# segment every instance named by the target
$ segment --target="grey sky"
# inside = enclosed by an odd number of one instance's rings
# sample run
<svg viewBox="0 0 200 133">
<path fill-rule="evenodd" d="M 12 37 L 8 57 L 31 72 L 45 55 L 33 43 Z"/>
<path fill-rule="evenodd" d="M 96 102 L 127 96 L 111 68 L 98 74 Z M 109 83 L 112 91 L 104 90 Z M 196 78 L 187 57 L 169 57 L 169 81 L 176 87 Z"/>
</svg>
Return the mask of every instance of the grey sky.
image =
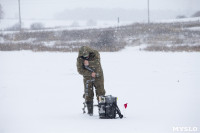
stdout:
<svg viewBox="0 0 200 133">
<path fill-rule="evenodd" d="M 115 8 L 128 9 L 146 9 L 147 7 L 147 0 L 21 0 L 22 16 L 22 17 L 27 18 L 40 18 L 44 17 L 49 18 L 53 17 L 55 14 L 63 11 L 66 9 L 87 8 L 104 8 L 111 9 Z M 150 9 L 153 10 L 166 10 L 185 11 L 195 11 L 200 10 L 200 0 L 150 0 Z M 18 12 L 18 0 L 0 0 L 0 2 L 2 5 L 4 9 L 5 15 L 7 17 L 16 17 Z"/>
</svg>

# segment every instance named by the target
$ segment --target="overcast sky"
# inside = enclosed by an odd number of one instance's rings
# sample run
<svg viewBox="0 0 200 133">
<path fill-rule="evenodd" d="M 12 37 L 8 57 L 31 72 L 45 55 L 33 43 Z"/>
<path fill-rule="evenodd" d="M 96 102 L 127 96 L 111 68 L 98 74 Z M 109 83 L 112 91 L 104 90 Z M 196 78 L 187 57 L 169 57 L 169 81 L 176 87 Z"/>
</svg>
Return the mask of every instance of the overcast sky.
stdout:
<svg viewBox="0 0 200 133">
<path fill-rule="evenodd" d="M 21 0 L 22 19 L 23 18 L 53 18 L 57 12 L 58 13 L 62 12 L 66 9 L 87 8 L 104 8 L 111 9 L 115 8 L 128 9 L 138 9 L 142 10 L 147 8 L 147 0 Z M 200 10 L 200 0 L 150 0 L 150 9 L 153 10 L 166 10 L 185 11 L 195 11 Z M 19 16 L 18 15 L 18 0 L 0 0 L 0 2 L 2 5 L 5 13 L 5 17 L 10 18 Z"/>
</svg>

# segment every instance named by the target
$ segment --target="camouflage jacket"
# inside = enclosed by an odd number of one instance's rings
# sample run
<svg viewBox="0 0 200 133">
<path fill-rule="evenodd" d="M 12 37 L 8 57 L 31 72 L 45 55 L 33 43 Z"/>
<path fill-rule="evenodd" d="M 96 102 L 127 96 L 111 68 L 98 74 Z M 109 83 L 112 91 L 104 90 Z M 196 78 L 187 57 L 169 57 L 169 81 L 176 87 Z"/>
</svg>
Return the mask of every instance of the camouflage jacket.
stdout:
<svg viewBox="0 0 200 133">
<path fill-rule="evenodd" d="M 83 55 L 87 53 L 89 54 L 89 58 L 87 59 L 89 62 L 89 67 L 94 70 L 94 71 L 98 76 L 96 77 L 100 77 L 103 76 L 103 72 L 100 61 L 100 56 L 99 52 L 88 47 L 84 46 L 80 48 L 77 60 L 77 69 L 79 73 L 80 74 L 84 76 L 85 77 L 91 77 L 92 72 L 86 69 L 85 70 L 84 64 L 84 60 L 86 60 Z"/>
</svg>

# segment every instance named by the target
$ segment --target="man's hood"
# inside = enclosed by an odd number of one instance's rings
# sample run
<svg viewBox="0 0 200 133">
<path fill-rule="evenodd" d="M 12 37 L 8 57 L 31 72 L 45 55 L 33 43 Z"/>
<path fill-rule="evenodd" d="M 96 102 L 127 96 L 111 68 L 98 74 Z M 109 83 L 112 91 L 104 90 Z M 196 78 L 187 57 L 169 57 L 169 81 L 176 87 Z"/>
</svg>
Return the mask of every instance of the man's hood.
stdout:
<svg viewBox="0 0 200 133">
<path fill-rule="evenodd" d="M 90 56 L 88 55 L 94 51 L 90 48 L 86 46 L 82 46 L 79 50 L 79 57 L 83 56 L 84 57 Z"/>
</svg>

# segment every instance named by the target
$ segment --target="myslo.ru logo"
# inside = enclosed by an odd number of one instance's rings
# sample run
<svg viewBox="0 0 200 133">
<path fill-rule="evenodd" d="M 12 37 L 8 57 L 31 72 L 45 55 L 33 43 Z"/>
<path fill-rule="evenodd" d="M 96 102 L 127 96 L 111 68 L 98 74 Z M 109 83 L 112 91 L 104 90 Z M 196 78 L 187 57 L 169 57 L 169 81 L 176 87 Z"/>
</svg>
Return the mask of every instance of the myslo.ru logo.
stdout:
<svg viewBox="0 0 200 133">
<path fill-rule="evenodd" d="M 198 130 L 198 128 L 196 127 L 173 127 L 173 132 L 197 132 Z"/>
</svg>

